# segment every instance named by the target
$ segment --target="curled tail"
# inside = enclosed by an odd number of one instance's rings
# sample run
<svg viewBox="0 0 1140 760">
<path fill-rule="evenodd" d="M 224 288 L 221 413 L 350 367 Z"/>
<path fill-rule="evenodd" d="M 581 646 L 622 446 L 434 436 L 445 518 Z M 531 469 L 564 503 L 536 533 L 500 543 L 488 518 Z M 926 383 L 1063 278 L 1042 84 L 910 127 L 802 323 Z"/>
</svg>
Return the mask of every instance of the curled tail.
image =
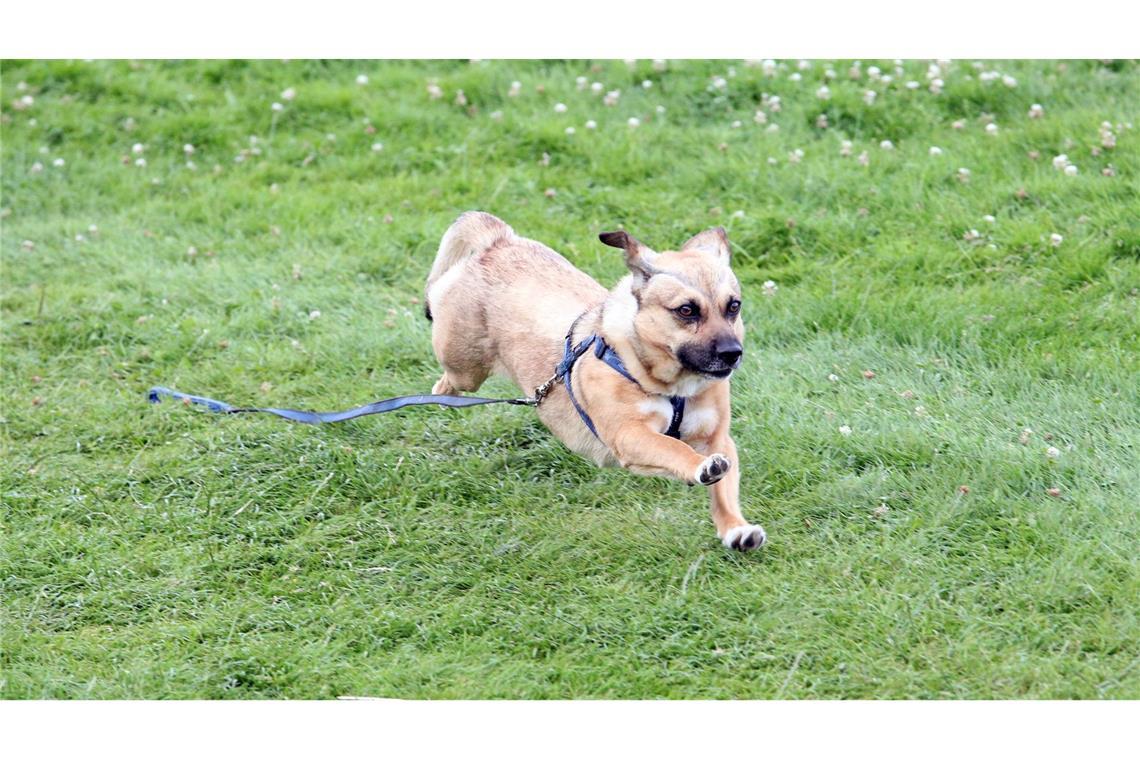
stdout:
<svg viewBox="0 0 1140 760">
<path fill-rule="evenodd" d="M 428 278 L 425 290 L 425 316 L 431 321 L 430 296 L 432 286 L 449 270 L 463 260 L 491 248 L 501 240 L 512 238 L 515 234 L 511 227 L 493 215 L 478 211 L 469 211 L 462 214 L 445 232 Z"/>
</svg>

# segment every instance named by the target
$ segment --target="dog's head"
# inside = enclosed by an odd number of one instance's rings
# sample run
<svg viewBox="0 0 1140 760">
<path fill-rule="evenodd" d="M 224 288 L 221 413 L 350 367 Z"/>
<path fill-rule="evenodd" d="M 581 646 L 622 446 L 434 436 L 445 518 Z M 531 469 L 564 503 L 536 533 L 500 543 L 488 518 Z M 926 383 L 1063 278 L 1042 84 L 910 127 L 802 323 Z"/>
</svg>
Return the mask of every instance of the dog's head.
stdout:
<svg viewBox="0 0 1140 760">
<path fill-rule="evenodd" d="M 631 274 L 630 291 L 636 304 L 633 326 L 638 343 L 649 349 L 654 363 L 672 360 L 678 365 L 676 374 L 719 379 L 726 378 L 742 363 L 744 327 L 741 318 L 741 287 L 730 267 L 730 252 L 725 229 L 718 227 L 695 235 L 676 251 L 656 253 L 623 231 L 602 233 L 599 238 L 607 245 L 622 249 Z"/>
</svg>

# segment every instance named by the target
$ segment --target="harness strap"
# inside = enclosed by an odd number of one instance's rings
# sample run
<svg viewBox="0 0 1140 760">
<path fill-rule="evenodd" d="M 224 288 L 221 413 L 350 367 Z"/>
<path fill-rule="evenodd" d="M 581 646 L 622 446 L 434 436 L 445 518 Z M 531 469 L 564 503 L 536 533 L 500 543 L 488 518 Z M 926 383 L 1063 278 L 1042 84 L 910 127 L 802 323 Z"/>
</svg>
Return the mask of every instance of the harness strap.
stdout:
<svg viewBox="0 0 1140 760">
<path fill-rule="evenodd" d="M 593 345 L 595 356 L 601 360 L 628 380 L 641 387 L 639 382 L 630 374 L 618 354 L 599 336 L 594 334 L 580 342 L 577 346 L 572 346 L 572 339 L 569 333 L 566 339 L 566 351 L 555 375 L 563 379 L 571 402 L 583 422 L 594 436 L 600 439 L 593 421 L 578 401 L 573 392 L 571 380 L 573 364 Z M 680 440 L 680 428 L 684 413 L 685 397 L 669 397 L 673 412 L 669 427 L 664 434 Z"/>
<path fill-rule="evenodd" d="M 535 405 L 530 399 L 495 399 L 467 396 L 454 396 L 429 394 L 405 396 L 386 399 L 345 411 L 324 413 L 280 408 L 249 408 L 235 407 L 223 401 L 182 393 L 159 385 L 148 390 L 149 403 L 160 403 L 163 397 L 181 400 L 185 403 L 205 406 L 211 411 L 228 414 L 249 413 L 269 413 L 298 423 L 311 424 L 340 422 L 364 416 L 392 411 L 407 406 L 434 404 L 449 407 L 458 408 L 495 403 L 505 403 L 515 405 Z"/>
</svg>

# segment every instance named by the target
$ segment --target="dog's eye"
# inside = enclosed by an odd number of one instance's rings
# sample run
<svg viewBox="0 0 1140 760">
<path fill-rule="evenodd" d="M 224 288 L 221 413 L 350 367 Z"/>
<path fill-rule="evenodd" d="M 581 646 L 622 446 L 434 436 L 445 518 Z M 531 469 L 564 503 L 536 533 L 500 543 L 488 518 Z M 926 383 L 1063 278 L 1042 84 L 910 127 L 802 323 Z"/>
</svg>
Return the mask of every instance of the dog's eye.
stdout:
<svg viewBox="0 0 1140 760">
<path fill-rule="evenodd" d="M 726 308 L 726 313 L 730 315 L 735 315 L 739 313 L 741 306 L 741 302 L 736 299 L 732 299 L 728 304 Z"/>
<path fill-rule="evenodd" d="M 674 310 L 678 315 L 685 319 L 692 319 L 700 316 L 699 308 L 694 304 L 688 303 L 679 307 Z"/>
</svg>

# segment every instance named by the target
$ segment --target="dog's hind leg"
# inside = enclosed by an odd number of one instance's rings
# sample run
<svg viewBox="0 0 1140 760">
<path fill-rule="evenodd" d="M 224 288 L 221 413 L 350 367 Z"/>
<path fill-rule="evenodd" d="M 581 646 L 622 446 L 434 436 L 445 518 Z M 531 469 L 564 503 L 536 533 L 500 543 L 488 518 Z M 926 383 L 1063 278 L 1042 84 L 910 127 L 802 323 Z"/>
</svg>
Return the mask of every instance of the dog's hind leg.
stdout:
<svg viewBox="0 0 1140 760">
<path fill-rule="evenodd" d="M 439 395 L 460 395 L 461 391 L 473 392 L 477 390 L 487 378 L 489 372 L 480 370 L 464 372 L 457 372 L 451 368 L 447 368 L 433 387 L 432 393 Z"/>
</svg>

